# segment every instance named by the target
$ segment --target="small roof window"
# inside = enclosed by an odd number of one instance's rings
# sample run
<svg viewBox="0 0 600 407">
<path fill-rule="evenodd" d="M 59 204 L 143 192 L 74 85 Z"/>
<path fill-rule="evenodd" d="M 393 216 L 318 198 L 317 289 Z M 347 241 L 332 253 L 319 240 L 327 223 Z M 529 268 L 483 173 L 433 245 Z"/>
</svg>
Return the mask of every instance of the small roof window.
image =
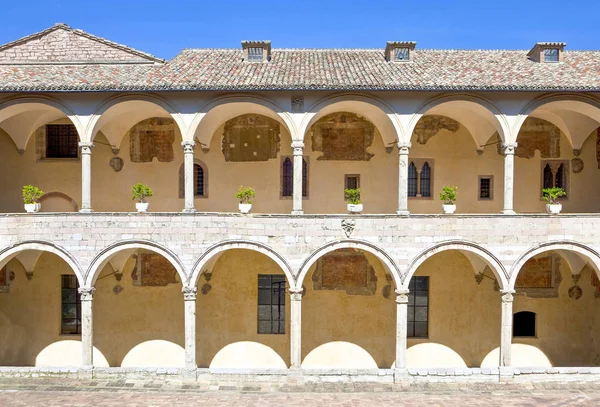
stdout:
<svg viewBox="0 0 600 407">
<path fill-rule="evenodd" d="M 393 41 L 388 41 L 386 47 L 385 54 L 386 60 L 394 62 L 407 62 L 413 60 L 413 52 L 416 46 L 416 42 L 408 41 L 401 42 Z"/>
<path fill-rule="evenodd" d="M 244 57 L 243 55 L 244 61 L 253 62 L 266 62 L 270 60 L 271 52 L 271 42 L 267 40 L 263 41 L 241 41 Z"/>
<path fill-rule="evenodd" d="M 564 50 L 566 43 L 558 42 L 538 42 L 527 54 L 532 61 L 544 63 L 557 63 L 562 62 L 563 58 Z"/>
</svg>

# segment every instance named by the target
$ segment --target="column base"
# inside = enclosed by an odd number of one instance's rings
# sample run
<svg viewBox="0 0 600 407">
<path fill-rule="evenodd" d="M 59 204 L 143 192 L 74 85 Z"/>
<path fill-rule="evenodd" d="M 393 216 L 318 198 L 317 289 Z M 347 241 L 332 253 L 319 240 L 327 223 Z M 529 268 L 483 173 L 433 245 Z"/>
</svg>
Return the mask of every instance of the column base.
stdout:
<svg viewBox="0 0 600 407">
<path fill-rule="evenodd" d="M 512 367 L 499 367 L 499 375 L 500 381 L 511 381 L 514 377 L 514 368 Z"/>
<path fill-rule="evenodd" d="M 196 211 L 196 209 L 194 208 L 184 208 L 182 211 L 182 213 L 195 213 Z"/>
<path fill-rule="evenodd" d="M 408 216 L 410 215 L 410 212 L 407 210 L 398 210 L 396 213 L 397 215 Z"/>
<path fill-rule="evenodd" d="M 515 215 L 516 213 L 515 211 L 511 209 L 509 210 L 506 209 L 502 211 L 502 214 L 507 215 Z"/>
<path fill-rule="evenodd" d="M 395 384 L 408 385 L 411 379 L 411 378 L 408 372 L 408 369 L 405 368 L 397 369 L 394 368 L 394 382 Z"/>
<path fill-rule="evenodd" d="M 301 210 L 292 210 L 291 214 L 294 215 L 302 215 L 305 213 Z"/>
<path fill-rule="evenodd" d="M 93 213 L 94 211 L 93 209 L 89 208 L 82 208 L 78 211 L 81 213 Z"/>
</svg>

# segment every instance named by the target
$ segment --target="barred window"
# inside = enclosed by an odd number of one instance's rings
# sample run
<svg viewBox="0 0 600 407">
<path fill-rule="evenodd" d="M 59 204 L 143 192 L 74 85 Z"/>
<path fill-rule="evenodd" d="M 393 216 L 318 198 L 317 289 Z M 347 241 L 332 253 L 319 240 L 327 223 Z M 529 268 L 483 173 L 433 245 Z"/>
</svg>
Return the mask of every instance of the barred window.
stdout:
<svg viewBox="0 0 600 407">
<path fill-rule="evenodd" d="M 285 276 L 279 275 L 258 275 L 258 334 L 285 334 L 285 301 L 286 283 Z"/>
<path fill-rule="evenodd" d="M 248 48 L 248 61 L 257 62 L 262 62 L 263 60 L 263 52 L 264 52 L 263 48 L 259 47 L 251 47 L 253 48 Z"/>
<path fill-rule="evenodd" d="M 414 163 L 412 161 L 409 165 L 408 170 L 408 195 L 409 197 L 413 197 L 417 196 L 417 171 Z"/>
<path fill-rule="evenodd" d="M 493 181 L 492 183 L 493 177 L 491 176 L 479 176 L 479 194 L 478 198 L 481 200 L 489 200 L 493 199 Z"/>
<path fill-rule="evenodd" d="M 408 311 L 407 337 L 424 338 L 428 337 L 428 313 L 429 281 L 429 277 L 424 276 L 412 277 L 409 286 Z"/>
<path fill-rule="evenodd" d="M 420 159 L 414 158 L 410 163 L 408 167 L 408 178 L 407 183 L 408 197 L 419 198 L 432 198 L 433 166 L 433 159 Z"/>
<path fill-rule="evenodd" d="M 548 49 L 544 49 L 543 53 L 544 57 L 544 62 L 559 62 L 559 49 L 555 48 L 546 48 Z"/>
<path fill-rule="evenodd" d="M 426 161 L 421 170 L 420 188 L 420 192 L 422 197 L 431 197 L 431 173 L 429 165 Z"/>
<path fill-rule="evenodd" d="M 567 199 L 569 192 L 569 184 L 570 160 L 542 160 L 542 168 L 541 179 L 542 189 L 555 187 L 563 189 L 567 195 L 560 198 L 561 199 Z"/>
<path fill-rule="evenodd" d="M 394 60 L 399 61 L 408 61 L 409 59 L 410 49 L 407 47 L 397 47 L 399 48 L 394 48 Z"/>
<path fill-rule="evenodd" d="M 50 125 L 46 125 L 46 149 L 45 158 L 78 158 L 78 135 L 75 126 L 71 124 L 52 124 Z"/>
<path fill-rule="evenodd" d="M 344 199 L 347 200 L 345 192 L 346 189 L 356 189 L 360 188 L 360 175 L 358 174 L 346 174 L 344 180 Z"/>
<path fill-rule="evenodd" d="M 521 311 L 523 312 L 518 312 L 513 315 L 513 337 L 536 337 L 536 313 L 527 311 Z"/>
<path fill-rule="evenodd" d="M 197 196 L 205 196 L 204 189 L 204 170 L 201 165 L 197 164 L 194 164 L 194 195 Z"/>
<path fill-rule="evenodd" d="M 281 197 L 293 197 L 293 157 L 284 157 L 282 162 L 281 175 Z M 308 194 L 308 164 L 305 158 L 303 156 L 302 167 L 302 196 L 307 198 Z"/>
<path fill-rule="evenodd" d="M 197 198 L 208 198 L 208 177 L 209 175 L 208 170 L 205 164 L 199 160 L 194 160 L 193 172 L 194 182 L 193 181 L 194 196 Z M 179 198 L 185 198 L 185 165 L 181 163 L 179 170 Z"/>
<path fill-rule="evenodd" d="M 75 275 L 61 275 L 61 334 L 81 334 L 81 303 L 80 296 L 78 292 L 79 285 Z"/>
<path fill-rule="evenodd" d="M 556 173 L 555 180 L 555 186 L 564 189 L 566 186 L 566 176 L 564 168 L 564 164 L 560 164 L 560 165 Z"/>
</svg>

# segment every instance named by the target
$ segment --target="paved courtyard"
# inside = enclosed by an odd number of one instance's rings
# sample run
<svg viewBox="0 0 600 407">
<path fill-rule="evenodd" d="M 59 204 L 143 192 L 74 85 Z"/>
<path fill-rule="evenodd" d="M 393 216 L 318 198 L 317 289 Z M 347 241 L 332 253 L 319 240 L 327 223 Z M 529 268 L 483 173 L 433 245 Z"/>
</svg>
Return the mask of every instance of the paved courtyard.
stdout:
<svg viewBox="0 0 600 407">
<path fill-rule="evenodd" d="M 235 406 L 312 406 L 428 406 L 527 406 L 600 406 L 600 383 L 478 384 L 421 384 L 408 387 L 359 384 L 312 385 L 304 391 L 274 391 L 254 390 L 250 387 L 216 386 L 216 390 L 207 389 L 198 384 L 168 383 L 145 381 L 119 381 L 115 382 L 87 381 L 76 381 L 64 379 L 43 380 L 39 379 L 1 379 L 0 384 L 0 407 L 27 406 L 63 407 L 72 406 L 109 406 L 113 407 L 128 406 Z"/>
</svg>

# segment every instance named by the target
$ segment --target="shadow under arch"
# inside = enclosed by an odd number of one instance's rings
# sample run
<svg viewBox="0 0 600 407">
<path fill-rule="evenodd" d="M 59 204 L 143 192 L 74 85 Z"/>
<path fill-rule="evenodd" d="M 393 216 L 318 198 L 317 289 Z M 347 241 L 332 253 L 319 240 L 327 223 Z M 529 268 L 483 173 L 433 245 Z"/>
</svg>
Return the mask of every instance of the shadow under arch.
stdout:
<svg viewBox="0 0 600 407">
<path fill-rule="evenodd" d="M 144 240 L 137 240 L 125 240 L 117 242 L 107 247 L 94 257 L 86 273 L 85 287 L 93 287 L 100 273 L 104 267 L 115 254 L 125 250 L 130 250 L 145 249 L 161 255 L 171 263 L 177 272 L 183 284 L 188 280 L 184 265 L 179 259 L 177 255 L 169 249 L 155 242 Z"/>
<path fill-rule="evenodd" d="M 47 199 L 58 198 L 63 200 L 67 203 L 73 207 L 72 213 L 73 212 L 78 212 L 79 210 L 79 206 L 75 200 L 73 199 L 68 195 L 62 192 L 58 191 L 51 191 L 53 192 L 48 192 L 43 195 L 39 198 L 39 202 L 42 203 Z"/>
<path fill-rule="evenodd" d="M 407 268 L 402 281 L 403 281 L 402 287 L 407 289 L 411 279 L 421 264 L 431 257 L 438 253 L 445 251 L 454 250 L 461 252 L 471 263 L 475 267 L 479 268 L 482 264 L 476 264 L 479 259 L 492 270 L 497 280 L 501 290 L 506 290 L 509 286 L 508 279 L 508 275 L 502 263 L 488 250 L 474 243 L 461 240 L 452 240 L 450 241 L 440 242 L 433 246 L 426 249 L 417 255 L 411 262 Z"/>
<path fill-rule="evenodd" d="M 376 257 L 382 264 L 386 270 L 392 277 L 396 288 L 401 287 L 401 276 L 398 267 L 390 255 L 384 250 L 369 242 L 355 239 L 345 239 L 330 242 L 319 248 L 309 255 L 301 264 L 295 286 L 296 290 L 301 290 L 305 278 L 313 264 L 321 257 L 329 253 L 337 250 L 346 248 L 362 250 L 368 252 Z"/>
<path fill-rule="evenodd" d="M 503 142 L 510 141 L 510 127 L 505 117 L 495 105 L 490 101 L 480 96 L 468 94 L 446 94 L 441 96 L 437 96 L 431 99 L 419 108 L 417 112 L 412 116 L 405 129 L 405 134 L 409 142 L 420 119 L 427 114 L 436 114 L 449 117 L 458 122 L 466 128 L 474 139 L 478 149 L 489 140 L 489 138 L 497 131 Z M 477 138 L 478 133 L 483 135 Z"/>
<path fill-rule="evenodd" d="M 66 250 L 60 246 L 50 242 L 41 240 L 28 240 L 15 244 L 0 251 L 0 267 L 4 266 L 9 261 L 13 258 L 26 251 L 32 251 L 53 253 L 67 263 L 77 277 L 80 286 L 84 286 L 85 279 L 82 269 L 74 256 L 73 256 Z"/>
<path fill-rule="evenodd" d="M 558 241 L 542 243 L 531 248 L 524 253 L 516 260 L 511 269 L 509 283 L 509 288 L 514 291 L 517 278 L 525 263 L 532 258 L 540 254 L 551 251 L 555 251 L 565 259 L 571 268 L 571 272 L 573 272 L 573 264 L 578 259 L 569 257 L 569 253 L 575 254 L 579 259 L 583 261 L 583 265 L 589 263 L 600 279 L 600 254 L 593 249 L 583 244 L 573 241 L 563 240 Z"/>
<path fill-rule="evenodd" d="M 209 148 L 214 134 L 220 125 L 231 119 L 244 114 L 260 114 L 275 120 L 284 126 L 290 135 L 292 140 L 295 140 L 296 130 L 296 126 L 290 114 L 284 109 L 272 101 L 266 98 L 252 95 L 240 95 L 238 96 L 227 96 L 216 99 L 201 107 L 194 117 L 187 131 L 183 137 L 183 141 L 191 141 L 198 140 L 202 147 Z"/>
<path fill-rule="evenodd" d="M 305 114 L 300 124 L 297 135 L 298 139 L 303 140 L 311 126 L 323 117 L 329 114 L 345 111 L 360 115 L 366 117 L 379 131 L 383 140 L 383 144 L 387 147 L 393 145 L 403 138 L 402 127 L 394 110 L 383 101 L 372 96 L 356 93 L 358 94 L 347 94 L 330 96 L 319 101 L 310 107 Z"/>
<path fill-rule="evenodd" d="M 209 247 L 198 259 L 193 266 L 192 273 L 187 281 L 188 285 L 192 286 L 196 286 L 199 278 L 208 264 L 216 260 L 223 253 L 228 250 L 237 249 L 245 249 L 261 253 L 268 257 L 278 265 L 284 273 L 290 287 L 294 287 L 295 280 L 293 271 L 286 259 L 269 246 L 265 244 L 257 242 L 244 240 L 225 240 Z"/>
</svg>

